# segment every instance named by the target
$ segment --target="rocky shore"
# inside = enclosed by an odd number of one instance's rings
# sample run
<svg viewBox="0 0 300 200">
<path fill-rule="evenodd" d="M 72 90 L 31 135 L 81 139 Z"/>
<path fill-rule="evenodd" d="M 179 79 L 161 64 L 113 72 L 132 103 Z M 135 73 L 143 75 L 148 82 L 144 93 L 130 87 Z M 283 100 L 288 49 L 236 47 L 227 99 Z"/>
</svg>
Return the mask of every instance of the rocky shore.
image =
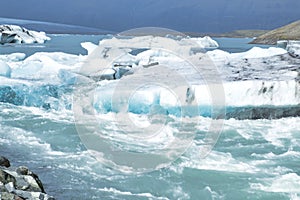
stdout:
<svg viewBox="0 0 300 200">
<path fill-rule="evenodd" d="M 31 171 L 25 166 L 20 166 L 15 168 L 10 166 L 10 161 L 6 158 L 0 155 L 0 199 L 3 200 L 54 200 L 54 198 L 46 193 L 44 189 L 43 185 L 38 176 Z"/>
<path fill-rule="evenodd" d="M 261 44 L 276 45 L 277 43 L 277 41 L 284 40 L 300 40 L 300 20 L 296 21 L 287 25 L 270 31 L 254 39 L 251 43 L 254 44 Z"/>
</svg>

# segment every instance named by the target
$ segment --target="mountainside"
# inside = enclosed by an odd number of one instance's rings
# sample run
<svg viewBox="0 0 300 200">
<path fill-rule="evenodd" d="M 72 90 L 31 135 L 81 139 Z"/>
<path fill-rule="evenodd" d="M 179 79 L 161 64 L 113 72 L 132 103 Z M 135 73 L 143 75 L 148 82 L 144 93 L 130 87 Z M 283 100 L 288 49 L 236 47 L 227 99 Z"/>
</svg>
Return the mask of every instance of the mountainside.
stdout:
<svg viewBox="0 0 300 200">
<path fill-rule="evenodd" d="M 292 23 L 282 27 L 275 29 L 264 34 L 258 37 L 250 43 L 257 44 L 277 44 L 275 43 L 279 40 L 300 40 L 300 20 L 299 20 Z"/>
</svg>

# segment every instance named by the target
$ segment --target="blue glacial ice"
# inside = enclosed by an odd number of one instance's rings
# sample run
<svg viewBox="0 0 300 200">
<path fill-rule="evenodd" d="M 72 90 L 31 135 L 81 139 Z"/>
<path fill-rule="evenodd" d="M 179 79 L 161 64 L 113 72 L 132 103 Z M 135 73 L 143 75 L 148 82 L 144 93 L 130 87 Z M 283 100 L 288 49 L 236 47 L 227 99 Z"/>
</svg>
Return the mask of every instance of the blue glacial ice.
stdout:
<svg viewBox="0 0 300 200">
<path fill-rule="evenodd" d="M 91 101 L 95 111 L 99 113 L 118 112 L 124 111 L 139 114 L 159 113 L 179 116 L 183 115 L 194 116 L 198 115 L 211 117 L 214 107 L 210 90 L 207 84 L 198 80 L 198 77 L 186 68 L 186 61 L 160 49 L 145 49 L 135 54 L 131 53 L 133 49 L 124 50 L 124 55 L 110 64 L 100 75 L 110 77 L 96 80 L 88 74 L 82 73 L 82 67 L 86 62 L 88 56 L 67 54 L 58 52 L 54 53 L 37 53 L 25 59 L 25 55 L 21 54 L 0 55 L 0 102 L 18 105 L 39 107 L 45 109 L 72 109 L 72 98 L 74 86 L 89 83 L 95 84 Z M 300 115 L 300 92 L 299 73 L 290 62 L 292 58 L 285 50 L 278 48 L 271 48 L 267 49 L 253 48 L 247 52 L 232 54 L 218 50 L 208 51 L 205 55 L 209 56 L 213 63 L 217 66 L 222 78 L 225 95 L 225 105 L 228 118 L 266 118 L 270 117 L 275 118 Z M 182 89 L 184 93 L 183 101 L 170 93 L 168 89 L 156 86 L 146 87 L 141 87 L 132 94 L 129 99 L 114 99 L 115 89 L 123 80 L 133 80 L 138 77 L 140 72 L 154 69 L 158 63 L 167 66 L 177 66 L 173 70 L 191 80 L 191 84 Z M 98 47 L 90 43 L 85 43 L 81 45 L 91 53 Z M 269 68 L 279 62 L 283 62 L 275 69 L 278 73 L 270 74 Z M 268 72 L 269 79 L 261 77 L 264 71 Z M 238 79 L 237 76 L 254 77 L 250 79 Z M 107 40 L 101 42 L 109 45 L 111 41 Z M 247 76 L 235 71 L 242 70 Z M 261 65 L 268 70 L 261 70 Z M 187 105 L 181 102 L 189 102 Z M 180 44 L 184 46 L 184 41 Z M 115 38 L 111 40 L 119 40 Z M 180 47 L 177 51 L 181 51 Z"/>
</svg>

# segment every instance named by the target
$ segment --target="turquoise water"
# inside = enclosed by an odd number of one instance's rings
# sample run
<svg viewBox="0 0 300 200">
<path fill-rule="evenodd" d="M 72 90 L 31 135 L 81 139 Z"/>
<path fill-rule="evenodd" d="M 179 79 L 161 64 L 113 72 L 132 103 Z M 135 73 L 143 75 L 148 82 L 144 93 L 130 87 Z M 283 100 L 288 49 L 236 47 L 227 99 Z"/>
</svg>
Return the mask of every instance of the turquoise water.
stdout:
<svg viewBox="0 0 300 200">
<path fill-rule="evenodd" d="M 13 44 L 6 44 L 0 46 L 0 54 L 8 54 L 12 53 L 21 52 L 26 53 L 27 57 L 37 52 L 62 52 L 74 54 L 87 54 L 86 50 L 81 47 L 80 43 L 88 41 L 97 44 L 101 39 L 110 37 L 112 36 L 96 35 L 70 35 L 66 34 L 61 35 L 57 34 L 49 34 L 52 40 L 43 44 L 23 44 L 19 45 Z M 270 47 L 267 45 L 259 45 L 247 44 L 253 40 L 250 38 L 212 38 L 220 44 L 220 48 L 219 49 L 233 53 L 246 51 L 250 49 L 255 46 L 258 46 L 264 48 Z"/>
<path fill-rule="evenodd" d="M 246 51 L 254 47 L 268 48 L 271 45 L 266 45 L 248 44 L 254 39 L 252 38 L 212 38 L 216 41 L 217 41 L 220 46 L 219 50 L 220 49 L 231 53 L 234 53 Z"/>
<path fill-rule="evenodd" d="M 74 113 L 66 106 L 60 109 L 49 109 L 45 106 L 15 104 L 8 102 L 0 102 L 0 154 L 10 158 L 12 166 L 26 165 L 33 171 L 39 175 L 48 193 L 59 199 L 126 199 L 130 200 L 155 199 L 226 199 L 230 200 L 249 199 L 270 199 L 275 200 L 298 199 L 300 195 L 300 117 L 294 117 L 270 120 L 265 119 L 251 120 L 241 120 L 231 119 L 225 120 L 220 137 L 211 152 L 204 158 L 200 151 L 205 145 L 205 138 L 212 119 L 203 117 L 186 117 L 183 121 L 185 129 L 195 131 L 195 137 L 187 150 L 169 166 L 161 169 L 139 174 L 121 172 L 117 169 L 106 166 L 97 161 L 87 150 L 81 141 L 74 123 Z M 48 52 L 61 51 L 76 54 L 87 54 L 80 46 L 81 41 L 90 41 L 95 43 L 104 36 L 58 35 L 51 35 L 52 39 L 49 43 L 38 45 L 12 46 L 8 45 L 0 47 L 0 53 L 25 52 L 28 56 L 35 52 L 44 51 Z M 67 85 L 59 89 L 44 88 L 40 98 L 34 97 L 42 101 L 50 96 L 50 99 L 61 102 L 71 101 L 72 91 Z M 244 51 L 252 47 L 246 43 L 249 39 L 218 39 L 219 43 L 224 50 Z M 113 135 L 114 130 L 109 123 L 109 114 L 104 114 L 102 120 L 107 123 L 100 128 Z M 180 119 L 172 115 L 168 120 L 168 126 L 174 129 L 178 128 Z M 120 134 L 130 134 L 128 131 Z"/>
<path fill-rule="evenodd" d="M 87 54 L 86 50 L 81 47 L 80 43 L 88 41 L 93 43 L 98 44 L 101 39 L 110 37 L 112 36 L 96 35 L 79 35 L 57 34 L 59 35 L 53 34 L 49 34 L 49 37 L 51 37 L 51 41 L 47 42 L 43 44 L 9 44 L 1 45 L 0 48 L 0 54 L 7 54 L 20 52 L 24 53 L 28 56 L 29 56 L 37 52 L 62 52 L 74 54 Z"/>
<path fill-rule="evenodd" d="M 53 113 L 40 111 L 30 108 L 1 104 L 0 125 L 1 153 L 11 158 L 12 165 L 26 165 L 39 174 L 44 183 L 48 193 L 53 195 L 60 199 L 289 199 L 299 193 L 299 182 L 300 134 L 299 118 L 290 118 L 274 120 L 227 120 L 220 138 L 213 150 L 206 158 L 200 158 L 199 153 L 205 131 L 198 129 L 195 141 L 185 154 L 173 163 L 170 167 L 148 173 L 137 175 L 124 174 L 103 166 L 87 153 L 79 138 L 71 118 L 72 113 L 65 113 L 65 116 L 57 116 Z M 207 120 L 203 119 L 204 126 Z"/>
</svg>

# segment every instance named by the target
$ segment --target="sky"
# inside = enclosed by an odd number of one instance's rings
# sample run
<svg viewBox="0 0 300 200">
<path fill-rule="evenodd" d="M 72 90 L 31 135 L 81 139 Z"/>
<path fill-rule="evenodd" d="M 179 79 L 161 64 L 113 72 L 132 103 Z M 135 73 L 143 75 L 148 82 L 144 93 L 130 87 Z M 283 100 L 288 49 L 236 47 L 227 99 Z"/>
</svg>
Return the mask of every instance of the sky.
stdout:
<svg viewBox="0 0 300 200">
<path fill-rule="evenodd" d="M 9 0 L 1 3 L 0 10 L 0 17 L 43 21 L 84 26 L 113 31 L 123 31 L 134 28 L 143 27 L 161 27 L 173 29 L 178 31 L 191 32 L 214 33 L 229 32 L 234 30 L 247 29 L 273 29 L 289 23 L 296 20 L 300 19 L 300 0 L 104 0 Z"/>
</svg>

